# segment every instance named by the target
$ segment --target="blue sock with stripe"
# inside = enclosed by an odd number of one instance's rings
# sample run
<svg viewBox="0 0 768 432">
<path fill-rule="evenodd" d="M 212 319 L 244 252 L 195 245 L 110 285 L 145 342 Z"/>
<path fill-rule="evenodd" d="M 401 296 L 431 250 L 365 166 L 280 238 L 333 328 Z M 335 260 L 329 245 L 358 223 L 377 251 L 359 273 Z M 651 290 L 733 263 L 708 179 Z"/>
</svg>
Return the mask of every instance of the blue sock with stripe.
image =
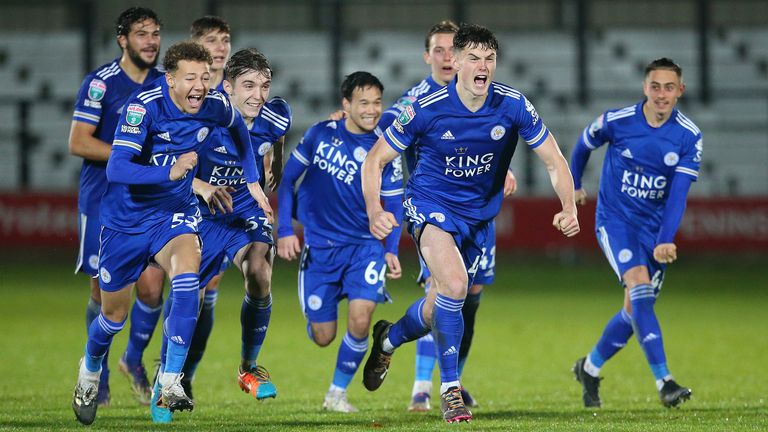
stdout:
<svg viewBox="0 0 768 432">
<path fill-rule="evenodd" d="M 458 360 L 459 350 L 464 329 L 463 317 L 461 311 L 464 303 L 464 299 L 453 299 L 437 293 L 432 323 L 432 333 L 434 337 L 437 350 L 437 356 L 442 384 L 458 382 Z"/>
<path fill-rule="evenodd" d="M 654 309 L 655 299 L 654 288 L 648 284 L 642 284 L 636 286 L 630 290 L 630 297 L 632 308 L 632 320 L 636 336 L 645 354 L 647 360 L 656 380 L 662 380 L 670 375 L 669 371 L 667 367 L 661 331 Z"/>
<path fill-rule="evenodd" d="M 623 308 L 615 314 L 607 324 L 600 338 L 595 346 L 589 354 L 589 359 L 592 365 L 599 369 L 604 365 L 604 363 L 612 357 L 626 345 L 633 333 L 632 322 L 632 317 Z"/>
<path fill-rule="evenodd" d="M 126 348 L 125 355 L 126 363 L 133 366 L 140 364 L 145 350 L 149 343 L 155 328 L 162 312 L 162 303 L 156 307 L 149 307 L 137 298 L 135 301 L 130 314 L 130 323 L 129 340 Z"/>
<path fill-rule="evenodd" d="M 416 340 L 416 348 L 415 381 L 431 381 L 436 361 L 436 348 L 432 334 L 428 334 Z"/>
<path fill-rule="evenodd" d="M 165 321 L 164 329 L 168 340 L 165 365 L 165 373 L 176 374 L 181 373 L 194 332 L 196 324 L 199 304 L 199 277 L 197 273 L 186 273 L 175 276 L 171 282 L 171 292 L 172 302 L 169 314 Z"/>
<path fill-rule="evenodd" d="M 403 344 L 417 339 L 429 333 L 430 329 L 425 321 L 422 313 L 424 304 L 427 299 L 421 298 L 409 306 L 404 316 L 390 327 L 388 334 L 388 338 L 393 347 L 396 348 Z"/>
<path fill-rule="evenodd" d="M 207 290 L 204 295 L 203 304 L 197 322 L 193 338 L 192 339 L 183 370 L 186 378 L 192 379 L 201 360 L 202 360 L 214 323 L 214 312 L 218 294 L 218 290 Z"/>
<path fill-rule="evenodd" d="M 106 356 L 115 334 L 122 330 L 125 324 L 125 319 L 121 322 L 115 322 L 108 320 L 101 312 L 97 318 L 92 321 L 88 333 L 88 339 L 86 344 L 84 360 L 86 368 L 91 372 L 95 372 L 100 370 L 103 361 Z"/>
<path fill-rule="evenodd" d="M 343 338 L 338 351 L 336 365 L 333 378 L 333 385 L 339 389 L 346 389 L 354 376 L 364 358 L 368 348 L 368 337 L 356 338 L 348 331 Z"/>
<path fill-rule="evenodd" d="M 101 304 L 96 302 L 93 298 L 89 298 L 89 301 L 86 310 L 85 318 L 86 326 L 86 331 L 88 334 L 90 327 L 91 323 L 98 317 L 101 311 Z M 102 363 L 101 382 L 108 383 L 109 371 L 108 363 L 108 359 L 109 349 L 103 357 Z"/>
<path fill-rule="evenodd" d="M 256 298 L 246 294 L 242 303 L 240 316 L 242 331 L 242 341 L 241 356 L 249 365 L 256 366 L 257 362 L 257 358 L 265 338 L 270 320 L 272 305 L 272 297 L 270 293 L 266 297 L 260 298 Z"/>
</svg>

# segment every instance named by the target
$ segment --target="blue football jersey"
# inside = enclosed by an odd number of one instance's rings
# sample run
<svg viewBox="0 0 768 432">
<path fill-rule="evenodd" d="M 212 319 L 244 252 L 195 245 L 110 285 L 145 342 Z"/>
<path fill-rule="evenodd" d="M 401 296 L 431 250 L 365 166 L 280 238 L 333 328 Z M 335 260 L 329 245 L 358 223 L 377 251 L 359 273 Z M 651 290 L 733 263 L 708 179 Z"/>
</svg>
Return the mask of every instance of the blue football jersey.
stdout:
<svg viewBox="0 0 768 432">
<path fill-rule="evenodd" d="M 218 127 L 230 127 L 237 118 L 236 110 L 231 106 L 227 97 L 213 90 L 207 94 L 198 113 L 194 115 L 183 113 L 171 100 L 164 76 L 133 94 L 126 104 L 117 126 L 113 143 L 113 155 L 117 152 L 129 152 L 133 162 L 141 165 L 161 167 L 173 165 L 179 155 L 192 151 L 199 151 L 209 138 L 211 131 Z M 109 182 L 101 204 L 101 221 L 103 225 L 117 231 L 132 233 L 139 233 L 155 223 L 168 218 L 168 214 L 180 212 L 198 204 L 190 186 L 197 167 L 184 178 L 177 181 L 168 180 L 160 183 L 132 185 Z"/>
<path fill-rule="evenodd" d="M 113 141 L 116 126 L 124 105 L 129 96 L 143 85 L 132 80 L 119 65 L 120 58 L 98 68 L 85 77 L 76 98 L 74 111 L 73 120 L 96 126 L 95 137 L 109 144 Z M 106 161 L 96 161 L 84 159 L 80 175 L 78 206 L 81 213 L 92 213 L 98 211 L 101 198 L 106 188 Z M 145 82 L 150 83 L 163 74 L 154 68 L 149 70 Z"/>
<path fill-rule="evenodd" d="M 456 79 L 451 84 L 407 106 L 385 132 L 384 138 L 398 153 L 416 144 L 419 161 L 407 184 L 405 195 L 433 201 L 470 223 L 488 222 L 495 217 L 501 206 L 503 186 L 508 166 L 514 153 L 518 134 L 527 142 L 530 148 L 537 148 L 550 135 L 532 104 L 517 90 L 496 82 L 491 83 L 485 103 L 477 112 L 471 112 L 463 105 L 456 92 Z"/>
<path fill-rule="evenodd" d="M 418 98 L 425 96 L 443 87 L 433 80 L 432 75 L 429 75 L 417 85 L 408 90 L 397 100 L 395 104 L 383 113 L 379 123 L 382 127 L 386 128 L 392 124 L 400 114 L 408 105 L 412 105 Z M 409 146 L 404 152 L 406 168 L 409 174 L 414 172 L 417 161 L 416 146 Z"/>
<path fill-rule="evenodd" d="M 648 124 L 642 110 L 643 102 L 617 110 L 609 110 L 601 115 L 582 132 L 582 140 L 590 150 L 609 143 L 602 168 L 597 205 L 597 221 L 619 218 L 626 223 L 648 231 L 654 237 L 660 226 L 664 208 L 673 176 L 678 175 L 690 176 L 694 182 L 698 177 L 703 148 L 702 133 L 693 122 L 675 108 L 670 117 L 661 127 L 655 128 Z"/>
<path fill-rule="evenodd" d="M 359 244 L 378 241 L 370 234 L 361 181 L 360 168 L 367 154 L 381 135 L 381 130 L 377 127 L 374 132 L 363 134 L 351 134 L 345 127 L 345 120 L 335 121 L 324 121 L 316 124 L 309 129 L 291 156 L 306 167 L 304 178 L 297 191 L 297 219 L 304 225 L 306 245 L 319 247 L 343 244 Z M 381 196 L 386 197 L 403 195 L 403 174 L 399 156 L 383 169 Z"/>
<path fill-rule="evenodd" d="M 212 137 L 200 152 L 199 161 L 198 178 L 216 186 L 233 186 L 236 190 L 231 193 L 233 200 L 233 215 L 253 206 L 257 205 L 247 188 L 240 157 L 229 133 L 226 128 L 218 128 L 212 132 Z M 274 143 L 287 133 L 291 124 L 291 109 L 287 102 L 280 98 L 273 98 L 262 107 L 259 114 L 254 120 L 250 130 L 250 139 L 256 161 L 256 165 L 263 186 L 264 179 L 263 166 L 264 157 L 271 149 Z M 229 216 L 218 212 L 212 216 L 206 204 L 200 199 L 202 217 L 213 218 Z"/>
</svg>

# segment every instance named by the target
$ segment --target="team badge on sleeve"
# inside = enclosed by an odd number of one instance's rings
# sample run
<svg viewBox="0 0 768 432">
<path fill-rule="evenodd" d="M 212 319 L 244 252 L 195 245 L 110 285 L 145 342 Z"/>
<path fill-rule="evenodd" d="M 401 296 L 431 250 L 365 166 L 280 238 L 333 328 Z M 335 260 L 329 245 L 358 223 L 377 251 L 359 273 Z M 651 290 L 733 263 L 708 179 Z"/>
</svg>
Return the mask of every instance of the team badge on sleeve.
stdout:
<svg viewBox="0 0 768 432">
<path fill-rule="evenodd" d="M 144 117 L 146 113 L 146 108 L 139 104 L 130 104 L 126 109 L 126 121 L 129 125 L 134 126 L 138 126 L 142 122 Z"/>
<path fill-rule="evenodd" d="M 594 122 L 590 125 L 589 130 L 588 132 L 590 136 L 594 138 L 596 133 L 603 127 L 603 116 L 602 114 L 596 118 Z"/>
<path fill-rule="evenodd" d="M 260 156 L 264 156 L 269 151 L 272 144 L 269 142 L 264 142 L 259 146 L 257 151 Z"/>
<path fill-rule="evenodd" d="M 107 87 L 104 81 L 98 79 L 94 79 L 89 83 L 88 95 L 89 99 L 93 101 L 98 101 L 102 100 L 105 94 Z"/>
<path fill-rule="evenodd" d="M 414 109 L 413 109 L 412 105 L 407 105 L 403 110 L 397 118 L 397 122 L 402 125 L 406 125 L 414 118 L 416 114 Z"/>
</svg>

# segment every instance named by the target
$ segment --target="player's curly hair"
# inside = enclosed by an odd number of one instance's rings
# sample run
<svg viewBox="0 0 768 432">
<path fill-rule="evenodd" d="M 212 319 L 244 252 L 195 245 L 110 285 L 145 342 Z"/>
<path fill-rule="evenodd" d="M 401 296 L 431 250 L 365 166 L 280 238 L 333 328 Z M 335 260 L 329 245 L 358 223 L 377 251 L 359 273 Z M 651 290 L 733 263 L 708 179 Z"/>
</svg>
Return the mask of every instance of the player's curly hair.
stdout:
<svg viewBox="0 0 768 432">
<path fill-rule="evenodd" d="M 479 47 L 485 49 L 493 50 L 498 52 L 499 46 L 498 41 L 493 33 L 485 27 L 473 24 L 462 23 L 454 38 L 453 44 L 455 52 L 459 52 L 465 48 L 470 46 Z"/>
<path fill-rule="evenodd" d="M 652 71 L 657 70 L 667 70 L 674 71 L 679 79 L 682 80 L 682 68 L 670 58 L 662 57 L 651 62 L 646 66 L 644 76 L 647 77 Z"/>
<path fill-rule="evenodd" d="M 178 62 L 183 61 L 204 62 L 210 65 L 214 62 L 211 55 L 201 44 L 189 41 L 183 41 L 175 44 L 168 48 L 163 59 L 163 66 L 166 71 L 173 74 L 178 68 Z"/>
<path fill-rule="evenodd" d="M 238 51 L 231 56 L 224 69 L 226 79 L 232 84 L 240 76 L 251 71 L 254 71 L 269 78 L 273 77 L 270 63 L 262 53 L 253 48 L 246 48 Z"/>
<path fill-rule="evenodd" d="M 352 101 L 352 95 L 355 89 L 358 88 L 364 89 L 368 87 L 374 87 L 379 89 L 383 94 L 384 87 L 380 80 L 375 76 L 368 72 L 362 71 L 357 71 L 347 76 L 341 85 L 341 97 L 349 101 Z"/>
<path fill-rule="evenodd" d="M 455 34 L 459 31 L 459 26 L 451 20 L 444 20 L 432 26 L 426 35 L 425 40 L 425 51 L 429 52 L 430 46 L 430 41 L 432 36 L 436 34 Z"/>
<path fill-rule="evenodd" d="M 196 20 L 191 24 L 190 31 L 190 37 L 193 39 L 198 39 L 210 31 L 217 30 L 222 33 L 231 34 L 231 30 L 229 24 L 222 18 L 217 16 L 207 15 Z"/>
<path fill-rule="evenodd" d="M 131 7 L 122 12 L 117 19 L 115 28 L 116 36 L 127 36 L 130 32 L 131 26 L 135 23 L 150 19 L 154 21 L 158 26 L 162 26 L 162 22 L 154 11 L 148 8 L 140 7 Z"/>
</svg>

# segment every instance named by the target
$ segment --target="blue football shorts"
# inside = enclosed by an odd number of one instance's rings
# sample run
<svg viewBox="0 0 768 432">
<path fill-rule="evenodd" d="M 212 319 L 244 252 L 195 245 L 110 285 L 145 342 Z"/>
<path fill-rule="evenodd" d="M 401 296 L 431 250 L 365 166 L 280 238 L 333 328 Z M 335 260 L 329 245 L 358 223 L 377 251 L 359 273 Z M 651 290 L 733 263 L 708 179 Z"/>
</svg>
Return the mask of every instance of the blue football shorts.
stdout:
<svg viewBox="0 0 768 432">
<path fill-rule="evenodd" d="M 645 266 L 648 270 L 652 285 L 657 297 L 663 282 L 666 265 L 658 262 L 653 258 L 653 251 L 655 244 L 655 239 L 631 226 L 615 219 L 610 221 L 596 220 L 596 235 L 600 246 L 619 280 L 623 284 L 622 276 L 628 270 L 637 266 Z"/>
</svg>

